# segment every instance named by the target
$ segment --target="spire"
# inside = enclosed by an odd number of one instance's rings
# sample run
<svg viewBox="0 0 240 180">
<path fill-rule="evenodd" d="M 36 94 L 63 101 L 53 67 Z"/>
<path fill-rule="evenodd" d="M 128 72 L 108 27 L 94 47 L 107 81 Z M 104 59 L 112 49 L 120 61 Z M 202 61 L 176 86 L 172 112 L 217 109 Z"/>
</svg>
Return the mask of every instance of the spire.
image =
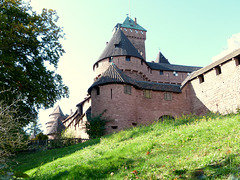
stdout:
<svg viewBox="0 0 240 180">
<path fill-rule="evenodd" d="M 60 116 L 64 116 L 64 115 L 59 105 L 54 109 L 54 110 L 49 116 L 53 115 L 54 114 L 59 114 Z"/>
<path fill-rule="evenodd" d="M 170 64 L 168 60 L 168 59 L 165 58 L 163 54 L 159 51 L 159 52 L 155 60 L 155 63 L 161 63 Z"/>
</svg>

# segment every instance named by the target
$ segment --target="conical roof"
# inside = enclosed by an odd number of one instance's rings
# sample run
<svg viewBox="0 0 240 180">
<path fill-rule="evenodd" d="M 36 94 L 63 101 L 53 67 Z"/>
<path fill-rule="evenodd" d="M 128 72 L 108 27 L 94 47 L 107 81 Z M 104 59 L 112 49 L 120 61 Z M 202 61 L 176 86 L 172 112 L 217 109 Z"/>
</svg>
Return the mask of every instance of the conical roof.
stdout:
<svg viewBox="0 0 240 180">
<path fill-rule="evenodd" d="M 125 20 L 121 26 L 121 27 L 134 29 L 144 31 L 148 31 L 142 27 L 134 21 L 129 17 L 127 16 Z"/>
<path fill-rule="evenodd" d="M 120 29 L 117 29 L 113 35 L 111 39 L 107 45 L 103 52 L 98 59 L 98 61 L 99 61 L 106 58 L 117 56 L 132 56 L 137 57 L 141 59 L 144 59 L 138 52 L 136 48 L 134 47 L 130 41 L 124 34 Z"/>
<path fill-rule="evenodd" d="M 88 89 L 88 91 L 89 95 L 91 91 L 94 87 L 107 84 L 117 83 L 121 83 L 135 85 L 136 87 L 136 82 L 128 76 L 121 71 L 116 65 L 112 63 L 108 68 L 96 82 L 94 82 L 92 86 Z"/>
<path fill-rule="evenodd" d="M 99 86 L 109 84 L 127 84 L 132 85 L 136 88 L 141 89 L 146 89 L 158 91 L 162 91 L 177 92 L 177 93 L 181 92 L 180 85 L 169 84 L 157 83 L 156 82 L 140 81 L 134 80 L 130 77 L 125 74 L 114 64 L 113 64 L 109 66 L 109 67 L 97 81 L 93 83 L 93 85 L 88 89 L 88 93 L 90 94 L 93 88 Z"/>
<path fill-rule="evenodd" d="M 59 105 L 53 110 L 55 111 L 51 112 L 53 113 L 48 116 L 50 116 L 54 114 L 59 114 L 60 116 L 64 116 L 64 115 Z"/>
<path fill-rule="evenodd" d="M 155 60 L 155 63 L 163 63 L 170 64 L 168 60 L 168 59 L 165 58 L 163 54 L 159 51 L 159 52 Z"/>
</svg>

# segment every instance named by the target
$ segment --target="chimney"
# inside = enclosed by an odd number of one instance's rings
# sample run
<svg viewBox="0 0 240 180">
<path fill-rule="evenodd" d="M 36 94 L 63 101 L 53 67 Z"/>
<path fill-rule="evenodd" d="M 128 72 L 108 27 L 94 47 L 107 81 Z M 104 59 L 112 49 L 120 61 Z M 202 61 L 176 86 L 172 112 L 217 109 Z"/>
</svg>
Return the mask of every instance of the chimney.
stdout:
<svg viewBox="0 0 240 180">
<path fill-rule="evenodd" d="M 106 42 L 106 45 L 108 45 L 108 42 Z"/>
<path fill-rule="evenodd" d="M 136 26 L 137 24 L 137 18 L 135 16 L 135 22 L 134 20 Z"/>
</svg>

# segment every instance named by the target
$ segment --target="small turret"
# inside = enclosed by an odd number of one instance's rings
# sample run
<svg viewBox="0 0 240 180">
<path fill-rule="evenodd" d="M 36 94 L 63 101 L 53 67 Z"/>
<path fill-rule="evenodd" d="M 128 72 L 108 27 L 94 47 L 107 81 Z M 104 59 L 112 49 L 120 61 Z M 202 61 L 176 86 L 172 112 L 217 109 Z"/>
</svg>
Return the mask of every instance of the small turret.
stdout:
<svg viewBox="0 0 240 180">
<path fill-rule="evenodd" d="M 66 117 L 63 113 L 59 105 L 54 109 L 54 111 L 49 115 L 50 119 L 51 120 L 46 123 L 46 125 L 47 133 L 46 133 L 49 137 L 49 139 L 54 139 L 57 135 L 61 134 L 61 131 L 66 128 L 65 127 L 62 122 Z"/>
</svg>

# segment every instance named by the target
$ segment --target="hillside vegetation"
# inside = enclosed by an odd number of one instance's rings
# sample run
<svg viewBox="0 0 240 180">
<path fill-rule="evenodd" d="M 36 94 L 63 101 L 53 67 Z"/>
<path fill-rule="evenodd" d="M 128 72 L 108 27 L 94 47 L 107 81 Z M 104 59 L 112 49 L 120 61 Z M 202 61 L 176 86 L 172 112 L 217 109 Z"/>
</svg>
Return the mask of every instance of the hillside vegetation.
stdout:
<svg viewBox="0 0 240 180">
<path fill-rule="evenodd" d="M 240 178 L 240 147 L 239 143 L 240 133 L 240 114 L 231 114 L 225 116 L 211 114 L 202 117 L 190 116 L 185 116 L 175 120 L 166 120 L 162 122 L 157 122 L 149 126 L 134 127 L 134 128 L 76 145 L 63 148 L 34 153 L 21 154 L 17 157 L 18 165 L 14 170 L 25 172 L 35 179 L 45 179 L 49 180 L 54 179 L 126 179 L 219 179 L 235 179 Z"/>
</svg>

